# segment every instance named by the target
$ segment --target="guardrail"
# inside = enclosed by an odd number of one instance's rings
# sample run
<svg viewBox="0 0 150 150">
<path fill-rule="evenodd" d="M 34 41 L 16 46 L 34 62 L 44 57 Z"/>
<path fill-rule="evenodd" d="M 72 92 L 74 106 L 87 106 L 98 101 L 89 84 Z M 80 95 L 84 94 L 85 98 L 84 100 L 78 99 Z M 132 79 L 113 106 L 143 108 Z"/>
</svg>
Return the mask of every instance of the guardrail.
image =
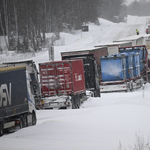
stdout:
<svg viewBox="0 0 150 150">
<path fill-rule="evenodd" d="M 0 63 L 10 62 L 14 62 L 17 61 L 31 58 L 35 56 L 35 54 L 33 53 L 24 53 L 22 54 L 13 54 L 10 56 L 11 55 L 6 56 L 8 55 L 4 56 L 5 55 L 0 56 Z"/>
</svg>

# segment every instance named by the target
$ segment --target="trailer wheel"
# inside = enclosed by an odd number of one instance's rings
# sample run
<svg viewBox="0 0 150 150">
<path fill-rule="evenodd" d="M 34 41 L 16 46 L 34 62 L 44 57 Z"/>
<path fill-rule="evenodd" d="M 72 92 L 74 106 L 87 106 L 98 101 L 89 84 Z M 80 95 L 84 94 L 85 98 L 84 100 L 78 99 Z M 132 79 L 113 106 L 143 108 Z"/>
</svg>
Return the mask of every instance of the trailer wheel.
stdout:
<svg viewBox="0 0 150 150">
<path fill-rule="evenodd" d="M 35 113 L 33 111 L 32 116 L 32 125 L 36 125 L 36 121 L 37 121 Z"/>
<path fill-rule="evenodd" d="M 80 99 L 80 97 L 78 95 L 75 99 L 75 109 L 79 109 L 81 104 Z"/>
<path fill-rule="evenodd" d="M 0 122 L 0 136 L 3 136 L 4 133 L 3 122 Z"/>
<path fill-rule="evenodd" d="M 23 117 L 20 117 L 20 119 L 19 124 L 21 130 L 23 127 Z"/>
<path fill-rule="evenodd" d="M 72 109 L 76 109 L 75 98 L 72 98 L 71 101 L 72 105 Z"/>
</svg>

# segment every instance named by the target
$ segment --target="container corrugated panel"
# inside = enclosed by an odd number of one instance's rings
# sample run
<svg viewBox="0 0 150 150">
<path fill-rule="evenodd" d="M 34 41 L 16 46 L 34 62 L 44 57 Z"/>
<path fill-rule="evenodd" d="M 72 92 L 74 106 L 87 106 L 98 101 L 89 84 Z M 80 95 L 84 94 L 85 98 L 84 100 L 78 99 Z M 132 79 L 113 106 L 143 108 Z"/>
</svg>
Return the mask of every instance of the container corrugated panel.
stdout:
<svg viewBox="0 0 150 150">
<path fill-rule="evenodd" d="M 126 56 L 126 79 L 130 79 L 134 77 L 133 72 L 133 54 L 131 53 L 121 53 Z"/>
<path fill-rule="evenodd" d="M 137 77 L 140 76 L 140 57 L 138 56 L 140 56 L 138 52 L 124 51 L 126 52 L 122 51 L 120 52 L 127 55 L 128 55 L 127 62 L 127 70 L 128 68 L 127 73 L 127 79 L 129 79 L 133 77 Z"/>
<path fill-rule="evenodd" d="M 139 77 L 140 75 L 140 57 L 139 53 L 135 53 L 135 58 L 134 56 L 135 60 L 134 58 L 134 64 L 135 68 L 134 70 L 135 74 L 134 72 L 135 77 Z"/>
<path fill-rule="evenodd" d="M 125 50 L 123 49 L 124 50 L 120 49 L 121 54 L 123 52 L 128 52 L 126 53 L 132 52 L 139 53 L 140 63 L 140 71 L 144 71 L 143 70 L 145 66 L 145 60 L 146 52 L 144 48 L 142 47 L 135 47 L 134 49 L 130 48 L 129 48 Z"/>
<path fill-rule="evenodd" d="M 83 60 L 70 60 L 66 61 L 67 60 L 63 61 L 51 62 L 43 63 L 39 64 L 40 75 L 41 85 L 42 94 L 45 96 L 55 96 L 68 95 L 80 93 L 85 92 L 85 84 L 84 73 L 83 64 Z"/>
<path fill-rule="evenodd" d="M 101 57 L 100 59 L 101 63 L 102 81 L 112 81 L 125 80 L 126 78 L 126 57 L 122 55 L 118 54 L 119 55 L 113 55 L 105 57 Z"/>
<path fill-rule="evenodd" d="M 129 52 L 130 55 L 133 55 L 133 69 L 134 77 L 136 77 L 140 76 L 140 62 L 139 53 L 135 52 Z"/>
</svg>

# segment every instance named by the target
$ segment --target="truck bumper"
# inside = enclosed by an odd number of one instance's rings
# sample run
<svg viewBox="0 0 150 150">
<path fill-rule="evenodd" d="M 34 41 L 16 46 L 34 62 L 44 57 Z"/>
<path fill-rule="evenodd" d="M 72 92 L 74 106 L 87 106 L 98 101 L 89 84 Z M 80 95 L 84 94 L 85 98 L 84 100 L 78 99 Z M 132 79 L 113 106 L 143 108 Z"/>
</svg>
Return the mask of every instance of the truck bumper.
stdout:
<svg viewBox="0 0 150 150">
<path fill-rule="evenodd" d="M 43 99 L 40 104 L 40 108 L 43 109 L 59 109 L 64 107 L 69 108 L 73 107 L 71 106 L 71 102 L 70 99 L 67 95 L 67 97 L 65 96 L 63 97 L 47 97 L 43 98 Z"/>
<path fill-rule="evenodd" d="M 114 84 L 108 85 L 100 85 L 100 92 L 104 93 L 105 92 L 112 92 L 123 91 L 127 91 L 127 87 L 126 83 L 122 83 L 124 84 L 120 84 L 112 85 Z"/>
<path fill-rule="evenodd" d="M 144 82 L 145 81 L 141 78 L 137 79 L 135 79 L 130 81 L 121 83 L 122 82 L 118 83 L 116 82 L 112 83 L 108 82 L 110 83 L 106 82 L 104 85 L 104 83 L 100 85 L 100 90 L 102 93 L 107 92 L 111 92 L 124 91 L 128 91 L 126 92 L 131 91 L 134 89 L 136 89 L 142 87 L 142 86 Z"/>
</svg>

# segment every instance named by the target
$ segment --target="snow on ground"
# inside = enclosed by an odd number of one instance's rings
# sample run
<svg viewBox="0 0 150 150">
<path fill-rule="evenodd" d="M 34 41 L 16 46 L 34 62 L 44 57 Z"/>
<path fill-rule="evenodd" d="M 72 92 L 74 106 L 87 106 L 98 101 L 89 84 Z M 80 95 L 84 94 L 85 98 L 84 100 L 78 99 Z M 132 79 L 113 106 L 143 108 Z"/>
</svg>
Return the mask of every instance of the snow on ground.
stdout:
<svg viewBox="0 0 150 150">
<path fill-rule="evenodd" d="M 121 142 L 122 148 L 127 150 L 129 149 L 129 145 L 133 147 L 136 142 L 136 134 L 144 138 L 146 143 L 150 134 L 150 91 L 150 84 L 146 83 L 144 91 L 141 89 L 128 93 L 121 92 L 119 93 L 102 93 L 100 98 L 90 98 L 82 104 L 81 108 L 77 110 L 37 110 L 37 125 L 22 129 L 10 134 L 6 134 L 1 138 L 0 143 L 0 149 L 3 150 L 49 150 L 95 150 L 117 150 L 120 142 Z M 61 34 L 65 39 L 66 45 L 54 47 L 55 51 L 55 60 L 61 60 L 60 52 L 65 51 L 75 50 L 92 47 L 98 43 L 111 42 L 114 40 L 131 35 L 135 35 L 135 29 L 138 28 L 142 35 L 145 31 L 145 24 L 138 24 L 119 23 L 119 24 L 109 22 L 103 19 L 100 19 L 101 26 L 96 26 L 92 24 L 89 24 L 89 32 L 79 33 L 74 35 L 66 34 Z M 36 62 L 37 66 L 39 63 L 48 61 L 48 53 L 49 52 L 45 51 L 35 55 L 37 56 L 32 59 Z"/>
</svg>

